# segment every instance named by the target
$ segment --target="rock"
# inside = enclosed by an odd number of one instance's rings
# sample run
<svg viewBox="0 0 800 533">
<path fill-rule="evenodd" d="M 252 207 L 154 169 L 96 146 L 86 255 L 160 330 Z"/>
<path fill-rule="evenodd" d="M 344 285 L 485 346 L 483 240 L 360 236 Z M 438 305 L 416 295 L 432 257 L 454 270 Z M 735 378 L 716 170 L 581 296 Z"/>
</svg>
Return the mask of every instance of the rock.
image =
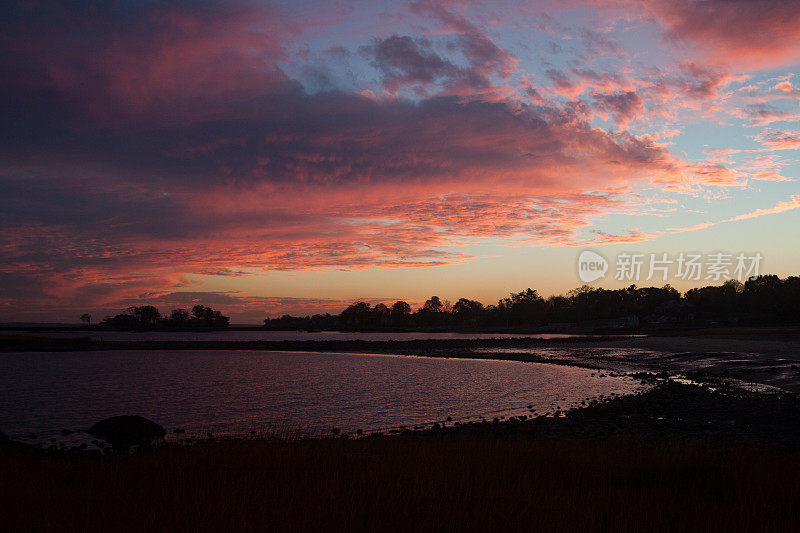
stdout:
<svg viewBox="0 0 800 533">
<path fill-rule="evenodd" d="M 149 445 L 152 441 L 165 438 L 166 430 L 158 424 L 140 416 L 116 416 L 101 421 L 93 425 L 86 433 L 101 438 L 112 444 L 114 448 L 126 449 L 133 445 Z"/>
</svg>

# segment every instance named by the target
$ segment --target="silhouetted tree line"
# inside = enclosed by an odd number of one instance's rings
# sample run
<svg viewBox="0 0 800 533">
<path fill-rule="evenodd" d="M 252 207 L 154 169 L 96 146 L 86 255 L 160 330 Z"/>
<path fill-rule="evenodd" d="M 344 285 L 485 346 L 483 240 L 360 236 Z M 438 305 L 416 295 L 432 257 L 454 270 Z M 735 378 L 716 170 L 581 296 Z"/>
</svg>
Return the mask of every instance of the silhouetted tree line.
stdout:
<svg viewBox="0 0 800 533">
<path fill-rule="evenodd" d="M 193 329 L 220 329 L 229 327 L 229 317 L 223 315 L 218 311 L 202 305 L 195 305 L 190 310 L 184 309 L 174 309 L 167 315 L 162 316 L 157 308 L 151 305 L 129 307 L 124 313 L 107 317 L 100 323 L 101 327 L 118 330 L 155 330 L 159 329 L 170 330 Z"/>
<path fill-rule="evenodd" d="M 662 287 L 630 287 L 611 290 L 583 286 L 563 295 L 544 298 L 530 288 L 502 299 L 495 305 L 484 306 L 480 301 L 461 298 L 453 304 L 434 295 L 413 313 L 409 304 L 398 300 L 390 307 L 382 303 L 374 305 L 360 301 L 349 306 L 338 315 L 329 314 L 298 317 L 287 315 L 263 321 L 267 329 L 320 330 L 343 329 L 503 329 L 507 328 L 564 329 L 575 324 L 583 324 L 597 330 L 632 329 L 639 327 L 658 327 L 762 324 L 800 322 L 800 277 L 794 276 L 782 280 L 774 275 L 763 275 L 743 284 L 732 279 L 719 286 L 708 286 L 689 290 L 683 295 L 669 285 Z"/>
</svg>

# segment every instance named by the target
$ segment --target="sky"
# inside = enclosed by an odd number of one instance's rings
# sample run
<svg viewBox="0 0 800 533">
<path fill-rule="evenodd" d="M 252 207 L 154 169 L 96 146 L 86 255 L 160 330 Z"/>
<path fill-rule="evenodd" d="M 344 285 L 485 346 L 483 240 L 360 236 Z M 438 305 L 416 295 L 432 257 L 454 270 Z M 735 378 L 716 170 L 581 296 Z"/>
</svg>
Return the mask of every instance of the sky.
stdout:
<svg viewBox="0 0 800 533">
<path fill-rule="evenodd" d="M 454 301 L 463 296 L 489 303 L 530 286 L 543 295 L 561 294 L 581 285 L 576 266 L 579 253 L 589 248 L 610 260 L 612 273 L 594 284 L 609 288 L 631 284 L 612 275 L 617 254 L 761 254 L 761 273 L 800 274 L 800 73 L 800 3 L 783 0 L 392 1 L 72 1 L 28 0 L 3 3 L 0 33 L 0 321 L 75 322 L 84 311 L 99 319 L 132 305 L 153 304 L 163 311 L 201 303 L 221 310 L 236 323 L 259 323 L 266 316 L 338 311 L 355 300 L 390 303 L 401 298 L 417 306 L 433 294 Z M 680 290 L 725 280 L 685 280 L 670 274 L 669 283 Z M 639 285 L 664 285 L 659 278 Z"/>
</svg>

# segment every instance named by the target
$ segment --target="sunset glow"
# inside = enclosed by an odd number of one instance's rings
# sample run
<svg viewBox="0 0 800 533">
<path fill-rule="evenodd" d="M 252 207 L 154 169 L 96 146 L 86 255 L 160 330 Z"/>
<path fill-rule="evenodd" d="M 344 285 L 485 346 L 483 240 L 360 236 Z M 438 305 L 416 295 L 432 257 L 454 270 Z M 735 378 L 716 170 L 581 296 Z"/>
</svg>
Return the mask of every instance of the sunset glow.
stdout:
<svg viewBox="0 0 800 533">
<path fill-rule="evenodd" d="M 761 253 L 763 273 L 798 275 L 800 211 L 800 10 L 795 2 L 772 0 L 653 1 L 649 0 L 335 2 L 51 2 L 13 2 L 3 15 L 0 153 L 0 321 L 75 322 L 83 311 L 100 318 L 135 304 L 152 304 L 164 310 L 200 303 L 224 310 L 234 323 L 259 323 L 266 316 L 340 311 L 355 299 L 389 303 L 402 298 L 416 307 L 433 294 L 453 300 L 463 296 L 490 303 L 528 286 L 545 295 L 563 293 L 581 284 L 574 269 L 579 252 L 588 247 L 610 257 L 621 253 Z M 680 291 L 709 282 L 673 282 Z M 625 285 L 610 278 L 603 286 Z"/>
</svg>

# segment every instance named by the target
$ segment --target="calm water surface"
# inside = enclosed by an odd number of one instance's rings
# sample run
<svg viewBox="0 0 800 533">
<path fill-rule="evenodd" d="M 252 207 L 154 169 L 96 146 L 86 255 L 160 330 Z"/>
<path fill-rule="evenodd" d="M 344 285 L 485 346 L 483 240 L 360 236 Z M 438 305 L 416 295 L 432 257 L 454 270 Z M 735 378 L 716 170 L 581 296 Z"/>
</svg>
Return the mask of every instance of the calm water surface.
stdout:
<svg viewBox="0 0 800 533">
<path fill-rule="evenodd" d="M 0 430 L 15 438 L 34 431 L 44 438 L 66 428 L 79 431 L 104 418 L 122 414 L 139 414 L 164 425 L 167 429 L 182 428 L 189 434 L 245 434 L 250 431 L 288 433 L 298 432 L 325 433 L 335 426 L 345 431 L 381 429 L 429 424 L 452 417 L 454 422 L 531 413 L 529 405 L 540 414 L 566 408 L 597 397 L 636 392 L 643 386 L 625 376 L 610 376 L 587 369 L 546 364 L 505 361 L 430 358 L 382 355 L 249 351 L 229 351 L 130 351 L 0 354 Z"/>
<path fill-rule="evenodd" d="M 271 341 L 340 340 L 371 340 L 376 341 L 399 340 L 452 339 L 528 338 L 539 338 L 544 339 L 581 337 L 585 335 L 563 334 L 518 334 L 451 332 L 347 332 L 331 331 L 311 332 L 301 331 L 233 330 L 198 332 L 143 331 L 138 332 L 120 331 L 53 331 L 32 333 L 49 337 L 90 337 L 95 340 L 116 341 Z M 24 330 L 5 332 L 9 334 L 19 333 L 26 334 Z"/>
</svg>

